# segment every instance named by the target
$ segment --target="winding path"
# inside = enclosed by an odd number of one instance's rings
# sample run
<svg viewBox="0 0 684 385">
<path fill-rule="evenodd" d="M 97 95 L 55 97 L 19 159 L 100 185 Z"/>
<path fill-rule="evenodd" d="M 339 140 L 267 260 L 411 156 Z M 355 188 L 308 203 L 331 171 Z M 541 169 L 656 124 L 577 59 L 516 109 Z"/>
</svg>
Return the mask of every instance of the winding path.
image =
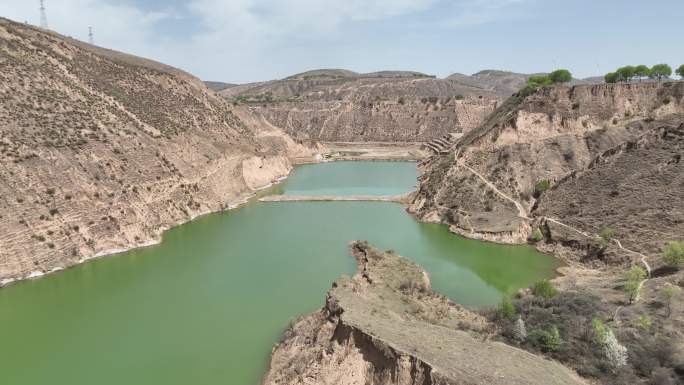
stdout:
<svg viewBox="0 0 684 385">
<path fill-rule="evenodd" d="M 455 155 L 455 160 L 458 166 L 462 166 L 463 167 L 483 181 L 487 186 L 500 196 L 514 204 L 518 210 L 518 217 L 532 221 L 532 219 L 527 216 L 527 212 L 522 204 L 498 189 L 493 183 L 488 180 L 478 172 L 465 164 L 463 160 L 459 158 L 460 153 L 460 149 Z M 651 268 L 647 261 L 648 256 L 636 251 L 625 248 L 619 240 L 615 238 L 610 239 L 622 250 L 631 254 L 639 256 L 641 264 L 643 264 L 648 274 L 646 278 L 640 282 L 634 302 L 639 301 L 639 295 L 644 284 L 651 276 L 652 269 Z M 566 224 L 558 220 L 548 217 L 541 217 L 541 219 L 551 222 L 566 228 L 588 238 L 598 238 L 598 235 L 593 235 Z"/>
</svg>

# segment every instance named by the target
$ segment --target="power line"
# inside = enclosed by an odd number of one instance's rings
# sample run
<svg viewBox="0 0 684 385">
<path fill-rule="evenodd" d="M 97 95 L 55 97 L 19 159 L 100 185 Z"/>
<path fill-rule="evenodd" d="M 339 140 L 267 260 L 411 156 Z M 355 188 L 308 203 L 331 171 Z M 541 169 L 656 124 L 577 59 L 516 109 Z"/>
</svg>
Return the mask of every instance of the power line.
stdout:
<svg viewBox="0 0 684 385">
<path fill-rule="evenodd" d="M 46 29 L 48 29 L 48 25 L 45 7 L 44 2 L 44 0 L 40 0 L 40 14 L 41 18 L 40 23 L 41 28 Z"/>
</svg>

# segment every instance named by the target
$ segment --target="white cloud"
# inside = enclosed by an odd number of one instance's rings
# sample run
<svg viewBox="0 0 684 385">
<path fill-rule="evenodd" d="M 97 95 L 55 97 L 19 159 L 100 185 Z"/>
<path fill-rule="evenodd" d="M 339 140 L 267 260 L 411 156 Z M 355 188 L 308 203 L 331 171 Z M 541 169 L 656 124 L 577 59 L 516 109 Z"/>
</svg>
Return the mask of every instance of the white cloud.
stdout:
<svg viewBox="0 0 684 385">
<path fill-rule="evenodd" d="M 390 22 L 394 18 L 437 9 L 449 11 L 431 14 L 435 19 L 422 27 L 429 28 L 432 24 L 450 27 L 484 23 L 494 20 L 524 0 L 255 0 L 191 0 L 184 2 L 168 2 L 160 0 L 156 8 L 137 6 L 130 0 L 125 3 L 109 0 L 45 0 L 50 28 L 63 34 L 87 41 L 88 26 L 93 26 L 96 44 L 159 60 L 179 67 L 204 77 L 237 81 L 264 79 L 294 68 L 307 69 L 339 57 L 337 42 L 344 42 L 349 46 L 349 37 L 364 26 Z M 26 0 L 0 0 L 0 16 L 38 24 L 39 19 L 38 2 Z M 173 22 L 178 24 L 178 31 L 187 31 L 188 36 L 164 36 Z M 398 36 L 387 36 L 392 44 Z M 274 51 L 280 52 L 282 57 L 274 58 Z M 367 44 L 382 44 L 380 39 Z M 374 52 L 366 46 L 363 50 Z"/>
</svg>

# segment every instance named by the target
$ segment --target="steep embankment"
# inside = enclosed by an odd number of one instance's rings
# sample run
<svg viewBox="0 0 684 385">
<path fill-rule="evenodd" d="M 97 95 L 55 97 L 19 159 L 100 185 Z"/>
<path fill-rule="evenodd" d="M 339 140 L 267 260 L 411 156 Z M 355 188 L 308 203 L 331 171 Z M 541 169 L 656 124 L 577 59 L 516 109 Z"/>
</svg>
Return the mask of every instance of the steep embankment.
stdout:
<svg viewBox="0 0 684 385">
<path fill-rule="evenodd" d="M 624 84 L 545 88 L 528 96 L 518 95 L 508 100 L 478 128 L 465 134 L 446 155 L 433 157 L 424 163 L 419 189 L 410 209 L 423 219 L 448 223 L 453 231 L 472 237 L 512 243 L 534 242 L 539 249 L 555 254 L 567 262 L 553 283 L 560 293 L 523 292 L 513 306 L 521 319 L 516 322 L 535 330 L 558 331 L 559 347 L 550 347 L 534 336 L 514 337 L 510 331 L 515 321 L 502 321 L 504 338 L 530 351 L 550 356 L 601 384 L 674 384 L 683 381 L 684 365 L 684 270 L 665 266 L 661 257 L 667 242 L 684 239 L 684 164 L 681 160 L 684 149 L 684 82 Z M 614 339 L 609 347 L 601 346 L 600 322 L 604 322 Z M 644 268 L 644 278 L 635 272 L 634 268 Z"/>
<path fill-rule="evenodd" d="M 553 185 L 572 174 L 585 170 L 595 163 L 597 158 L 625 144 L 636 140 L 664 126 L 677 126 L 684 108 L 684 82 L 664 83 L 624 84 L 544 88 L 529 96 L 515 96 L 508 100 L 479 127 L 467 133 L 457 142 L 448 155 L 434 157 L 424 164 L 419 191 L 411 209 L 425 220 L 443 221 L 452 225 L 454 230 L 467 235 L 505 242 L 525 242 L 531 230 L 530 221 L 524 218 L 535 215 L 533 208 L 540 192 L 536 184 L 546 179 Z M 596 186 L 596 195 L 605 185 Z M 643 165 L 635 164 L 635 170 Z"/>
<path fill-rule="evenodd" d="M 363 243 L 352 244 L 352 253 L 359 265 L 355 277 L 338 279 L 329 291 L 324 308 L 296 322 L 285 334 L 281 342 L 274 348 L 270 368 L 264 379 L 263 384 L 301 384 L 305 383 L 339 385 L 364 384 L 388 385 L 393 384 L 486 384 L 490 385 L 541 384 L 581 384 L 582 382 L 574 373 L 558 364 L 502 343 L 483 340 L 491 327 L 483 317 L 464 308 L 431 291 L 427 274 L 415 264 L 394 254 L 380 252 Z"/>
<path fill-rule="evenodd" d="M 246 124 L 234 114 L 229 103 L 206 88 L 201 81 L 179 70 L 144 59 L 88 45 L 47 31 L 0 19 L 0 219 L 0 285 L 28 276 L 34 276 L 73 265 L 100 254 L 146 244 L 157 239 L 162 230 L 201 214 L 226 208 L 243 199 L 255 189 L 287 174 L 291 168 L 287 154 L 307 152 L 275 128 L 260 126 L 256 118 Z M 249 117 L 249 111 L 240 111 L 241 116 Z"/>
<path fill-rule="evenodd" d="M 423 142 L 452 133 L 467 131 L 479 125 L 489 113 L 495 109 L 499 99 L 495 92 L 449 80 L 435 79 L 422 74 L 390 71 L 362 75 L 340 70 L 320 70 L 293 76 L 282 80 L 238 86 L 222 90 L 221 94 L 233 102 L 247 105 L 274 125 L 282 129 L 298 140 L 311 140 L 327 142 Z"/>
</svg>

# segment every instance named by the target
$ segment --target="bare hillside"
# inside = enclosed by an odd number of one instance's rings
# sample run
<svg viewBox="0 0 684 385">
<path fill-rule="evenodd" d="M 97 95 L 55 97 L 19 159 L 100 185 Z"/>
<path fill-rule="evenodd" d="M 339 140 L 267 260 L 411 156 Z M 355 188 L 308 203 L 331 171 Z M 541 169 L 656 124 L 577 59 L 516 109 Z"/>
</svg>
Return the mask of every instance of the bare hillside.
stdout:
<svg viewBox="0 0 684 385">
<path fill-rule="evenodd" d="M 35 276 L 72 265 L 101 254 L 151 242 L 158 239 L 161 230 L 204 213 L 229 207 L 259 187 L 287 173 L 290 168 L 288 154 L 301 149 L 278 130 L 244 122 L 236 116 L 228 102 L 208 90 L 201 81 L 182 71 L 148 60 L 96 47 L 22 24 L 0 18 L 0 192 L 0 280 L 3 284 L 28 276 Z"/>
<path fill-rule="evenodd" d="M 359 74 L 343 70 L 318 70 L 296 75 L 280 80 L 237 86 L 220 91 L 222 95 L 237 104 L 244 104 L 297 139 L 330 142 L 426 142 L 448 134 L 466 131 L 478 125 L 497 105 L 499 98 L 495 92 L 474 86 L 432 77 L 421 73 L 402 71 L 384 71 L 368 74 Z"/>
</svg>

